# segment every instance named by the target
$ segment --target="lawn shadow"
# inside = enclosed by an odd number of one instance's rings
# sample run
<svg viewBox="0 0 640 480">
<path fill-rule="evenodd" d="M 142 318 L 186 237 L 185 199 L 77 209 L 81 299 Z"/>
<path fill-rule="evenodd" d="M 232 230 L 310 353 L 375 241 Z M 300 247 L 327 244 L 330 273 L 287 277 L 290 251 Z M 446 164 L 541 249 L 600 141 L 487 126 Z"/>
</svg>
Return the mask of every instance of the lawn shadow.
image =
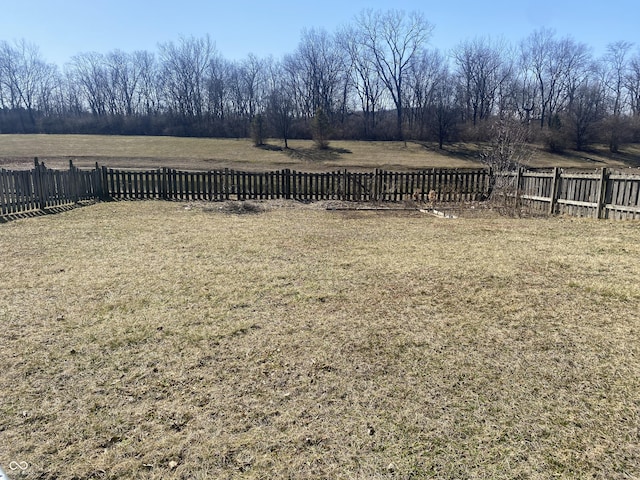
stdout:
<svg viewBox="0 0 640 480">
<path fill-rule="evenodd" d="M 276 145 L 267 144 L 263 144 L 261 145 L 257 145 L 256 148 L 267 151 L 283 151 L 283 147 Z"/>
<path fill-rule="evenodd" d="M 424 149 L 437 154 L 457 159 L 472 161 L 478 161 L 480 154 L 480 150 L 478 144 L 468 143 L 448 143 L 444 144 L 441 150 L 437 142 L 432 142 L 418 141 L 417 144 L 421 145 Z"/>
<path fill-rule="evenodd" d="M 339 160 L 343 154 L 352 154 L 350 149 L 329 147 L 325 149 L 311 148 L 290 148 L 285 151 L 291 158 L 311 162 L 319 162 L 337 160 Z"/>
</svg>

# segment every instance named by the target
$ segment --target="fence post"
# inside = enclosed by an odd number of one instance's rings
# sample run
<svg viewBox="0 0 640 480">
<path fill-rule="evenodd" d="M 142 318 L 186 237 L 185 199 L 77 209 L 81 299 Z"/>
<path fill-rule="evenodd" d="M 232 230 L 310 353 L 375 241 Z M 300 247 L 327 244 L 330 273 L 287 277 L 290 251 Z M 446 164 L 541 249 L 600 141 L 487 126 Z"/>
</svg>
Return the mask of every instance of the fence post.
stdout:
<svg viewBox="0 0 640 480">
<path fill-rule="evenodd" d="M 111 199 L 112 195 L 110 188 L 110 183 L 109 183 L 107 167 L 102 165 L 101 170 L 100 178 L 101 186 L 101 196 L 103 200 L 107 200 Z"/>
<path fill-rule="evenodd" d="M 516 209 L 520 207 L 521 185 L 523 168 L 524 167 L 518 166 L 516 170 L 515 193 L 515 207 Z"/>
<path fill-rule="evenodd" d="M 378 175 L 377 174 L 378 170 L 379 169 L 375 168 L 371 179 L 370 186 L 370 201 L 377 201 L 377 179 Z"/>
<path fill-rule="evenodd" d="M 291 199 L 291 172 L 288 168 L 281 171 L 282 193 L 285 199 Z"/>
<path fill-rule="evenodd" d="M 230 193 L 229 190 L 229 170 L 228 168 L 224 168 L 223 173 L 222 185 L 223 191 L 223 195 L 225 200 L 229 200 Z"/>
<path fill-rule="evenodd" d="M 597 194 L 597 205 L 596 218 L 598 219 L 605 218 L 607 193 L 608 182 L 609 174 L 609 170 L 603 167 L 601 170 L 600 175 Z"/>
<path fill-rule="evenodd" d="M 549 211 L 549 215 L 554 215 L 556 209 L 558 197 L 560 176 L 560 169 L 557 167 L 553 167 L 553 175 L 551 184 L 550 201 Z"/>
<path fill-rule="evenodd" d="M 484 172 L 483 181 L 483 190 L 482 195 L 483 193 L 485 199 L 489 200 L 492 195 L 495 183 L 494 171 L 490 165 Z"/>
<path fill-rule="evenodd" d="M 76 170 L 73 164 L 72 159 L 69 159 L 69 172 L 68 176 L 69 182 L 69 192 L 71 195 L 71 200 L 77 204 L 79 200 L 79 187 L 77 177 Z"/>
<path fill-rule="evenodd" d="M 44 169 L 44 164 L 39 163 L 38 157 L 34 157 L 33 181 L 35 201 L 35 205 L 37 209 L 44 210 L 46 206 L 46 200 L 44 197 L 44 190 L 42 174 Z"/>
</svg>

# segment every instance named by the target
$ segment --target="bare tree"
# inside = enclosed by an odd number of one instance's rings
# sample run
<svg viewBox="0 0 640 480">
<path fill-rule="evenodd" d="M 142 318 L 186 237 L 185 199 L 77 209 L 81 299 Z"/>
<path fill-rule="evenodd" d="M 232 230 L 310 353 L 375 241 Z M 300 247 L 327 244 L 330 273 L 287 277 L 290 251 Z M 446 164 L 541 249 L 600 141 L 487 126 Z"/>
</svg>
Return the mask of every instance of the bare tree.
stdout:
<svg viewBox="0 0 640 480">
<path fill-rule="evenodd" d="M 430 128 L 437 138 L 439 149 L 444 149 L 444 143 L 450 141 L 456 134 L 458 127 L 459 119 L 461 118 L 460 111 L 457 101 L 455 91 L 450 87 L 454 80 L 453 76 L 445 66 L 440 72 L 439 76 L 435 85 L 434 92 L 433 105 L 431 111 Z"/>
<path fill-rule="evenodd" d="M 207 76 L 210 72 L 212 58 L 215 53 L 215 47 L 208 36 L 201 38 L 181 38 L 178 44 L 171 42 L 159 44 L 161 64 L 161 78 L 165 98 L 170 111 L 178 115 L 182 120 L 193 119 L 202 119 L 206 99 L 207 81 Z"/>
<path fill-rule="evenodd" d="M 380 11 L 365 10 L 356 19 L 357 28 L 361 31 L 361 36 L 364 46 L 367 50 L 377 72 L 391 97 L 396 110 L 396 134 L 398 139 L 404 139 L 403 127 L 404 113 L 405 83 L 410 65 L 419 57 L 426 45 L 433 30 L 433 26 L 418 12 L 407 13 L 398 10 Z"/>
<path fill-rule="evenodd" d="M 154 54 L 146 51 L 135 51 L 132 56 L 132 60 L 138 73 L 138 84 L 137 92 L 138 100 L 134 102 L 137 106 L 139 114 L 146 116 L 158 114 L 161 110 L 160 77 L 158 69 L 158 63 Z"/>
<path fill-rule="evenodd" d="M 324 30 L 311 29 L 302 31 L 302 38 L 295 53 L 285 57 L 283 66 L 293 88 L 302 116 L 312 118 L 318 108 L 322 108 L 325 113 L 331 116 L 340 106 L 344 72 L 344 61 L 341 50 L 338 49 L 333 37 Z"/>
<path fill-rule="evenodd" d="M 57 68 L 53 65 L 46 63 L 41 56 L 38 47 L 24 40 L 20 40 L 10 44 L 5 41 L 0 42 L 0 106 L 16 110 L 23 109 L 27 112 L 28 126 L 25 122 L 24 116 L 20 115 L 20 120 L 23 131 L 31 131 L 35 129 L 36 119 L 36 111 L 40 108 L 47 108 L 46 104 L 55 86 L 53 81 L 57 73 Z"/>
<path fill-rule="evenodd" d="M 629 91 L 625 88 L 625 83 L 629 75 L 630 64 L 628 62 L 628 57 L 634 44 L 624 41 L 608 44 L 606 53 L 603 59 L 604 71 L 605 77 L 604 81 L 607 92 L 611 110 L 609 117 L 605 123 L 610 151 L 615 153 L 619 151 L 620 146 L 623 136 L 623 115 L 625 108 L 628 105 L 626 97 Z"/>
<path fill-rule="evenodd" d="M 110 113 L 120 115 L 132 116 L 138 113 L 138 104 L 140 97 L 138 90 L 141 83 L 142 75 L 140 68 L 140 63 L 136 62 L 136 58 L 134 54 L 129 54 L 119 50 L 115 50 L 107 54 L 105 58 L 105 63 L 107 67 L 108 83 L 108 101 Z"/>
<path fill-rule="evenodd" d="M 576 150 L 582 150 L 595 140 L 596 128 L 601 120 L 604 118 L 605 110 L 605 90 L 604 83 L 600 81 L 594 74 L 591 77 L 586 79 L 575 91 L 567 108 L 564 116 L 566 120 L 568 132 Z"/>
<path fill-rule="evenodd" d="M 640 118 L 640 52 L 630 59 L 629 66 L 625 80 L 625 86 L 628 92 L 630 108 L 632 116 L 636 118 Z"/>
<path fill-rule="evenodd" d="M 536 108 L 541 127 L 552 125 L 554 118 L 566 104 L 572 89 L 577 89 L 585 75 L 590 62 L 589 52 L 586 45 L 576 42 L 570 38 L 556 40 L 554 30 L 542 29 L 534 32 L 521 43 L 521 61 L 536 83 L 537 94 L 534 98 L 539 102 Z"/>
<path fill-rule="evenodd" d="M 107 114 L 108 76 L 103 55 L 96 52 L 84 52 L 73 57 L 69 67 L 70 77 L 72 81 L 79 85 L 82 96 L 89 108 L 92 114 L 96 116 L 103 116 Z"/>
<path fill-rule="evenodd" d="M 258 112 L 264 109 L 264 102 L 266 83 L 265 78 L 266 74 L 264 61 L 250 53 L 247 58 L 240 63 L 239 80 L 241 85 L 241 89 L 246 99 L 247 113 L 249 118 L 253 118 Z"/>
<path fill-rule="evenodd" d="M 362 136 L 373 139 L 376 135 L 376 115 L 379 108 L 384 87 L 377 73 L 374 62 L 365 46 L 362 37 L 362 32 L 349 26 L 342 29 L 338 36 L 338 41 L 341 48 L 347 52 L 349 63 L 346 68 L 349 84 L 359 101 L 362 117 Z"/>
<path fill-rule="evenodd" d="M 484 37 L 460 43 L 454 50 L 452 54 L 456 65 L 460 88 L 463 95 L 466 119 L 470 119 L 474 126 L 481 120 L 486 120 L 494 114 L 497 106 L 499 107 L 500 95 L 511 75 L 512 69 L 509 58 L 506 53 L 507 45 L 503 42 L 492 42 L 488 37 Z"/>
<path fill-rule="evenodd" d="M 286 148 L 288 148 L 288 141 L 290 134 L 293 118 L 294 107 L 292 98 L 288 91 L 285 83 L 275 84 L 268 96 L 268 100 L 267 113 L 269 121 L 278 137 L 283 139 Z"/>
<path fill-rule="evenodd" d="M 481 153 L 481 158 L 483 162 L 490 166 L 496 171 L 507 171 L 516 169 L 527 161 L 530 156 L 530 152 L 527 143 L 527 129 L 519 120 L 512 117 L 503 116 L 495 119 L 491 127 L 491 140 Z"/>
<path fill-rule="evenodd" d="M 439 88 L 447 65 L 445 57 L 437 50 L 429 51 L 425 50 L 420 57 L 410 65 L 407 78 L 408 91 L 405 101 L 410 112 L 408 126 L 419 139 L 424 139 L 428 129 L 434 106 L 441 100 Z M 446 86 L 451 90 L 451 85 Z"/>
</svg>

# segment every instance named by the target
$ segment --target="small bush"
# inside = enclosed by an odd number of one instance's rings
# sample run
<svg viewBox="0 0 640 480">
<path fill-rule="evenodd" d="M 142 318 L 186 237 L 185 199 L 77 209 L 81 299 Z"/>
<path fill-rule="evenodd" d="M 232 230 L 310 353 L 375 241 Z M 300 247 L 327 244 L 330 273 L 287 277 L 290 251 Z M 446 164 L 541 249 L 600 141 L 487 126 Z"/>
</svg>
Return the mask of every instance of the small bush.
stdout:
<svg viewBox="0 0 640 480">
<path fill-rule="evenodd" d="M 312 137 L 315 144 L 318 149 L 325 150 L 329 148 L 329 136 L 331 132 L 331 126 L 329 118 L 322 108 L 318 108 L 311 122 Z"/>
</svg>

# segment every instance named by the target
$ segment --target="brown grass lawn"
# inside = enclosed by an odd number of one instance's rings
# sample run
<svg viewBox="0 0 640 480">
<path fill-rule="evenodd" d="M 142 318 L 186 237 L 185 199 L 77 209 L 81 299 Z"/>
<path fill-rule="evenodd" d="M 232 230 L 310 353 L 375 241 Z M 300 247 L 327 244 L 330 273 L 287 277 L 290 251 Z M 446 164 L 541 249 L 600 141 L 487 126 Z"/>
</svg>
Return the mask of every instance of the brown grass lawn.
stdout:
<svg viewBox="0 0 640 480">
<path fill-rule="evenodd" d="M 34 156 L 53 168 L 67 168 L 70 160 L 82 168 L 92 168 L 96 163 L 115 168 L 151 168 L 166 167 L 197 170 L 228 168 L 251 170 L 264 170 L 288 168 L 306 171 L 329 170 L 344 168 L 369 171 L 375 168 L 399 170 L 445 167 L 460 168 L 480 166 L 477 144 L 453 144 L 440 151 L 435 145 L 406 142 L 331 141 L 329 151 L 316 151 L 311 141 L 295 140 L 290 142 L 290 150 L 285 150 L 281 141 L 272 139 L 266 148 L 255 148 L 249 139 L 228 139 L 79 135 L 0 135 L 0 168 L 32 169 Z M 610 155 L 602 146 L 588 153 L 568 151 L 565 155 L 550 154 L 538 146 L 531 146 L 530 166 L 550 167 L 551 166 L 584 168 L 640 166 L 640 145 L 630 145 L 617 155 Z"/>
<path fill-rule="evenodd" d="M 480 218 L 447 220 L 416 213 L 340 212 L 282 206 L 251 215 L 224 214 L 216 205 L 203 207 L 161 202 L 103 203 L 63 213 L 1 224 L 0 365 L 2 372 L 0 411 L 0 464 L 16 478 L 51 479 L 129 478 L 156 479 L 245 479 L 574 478 L 623 479 L 640 477 L 640 224 L 563 218 L 537 219 Z M 7 470 L 11 462 L 28 462 L 22 476 Z"/>
</svg>

